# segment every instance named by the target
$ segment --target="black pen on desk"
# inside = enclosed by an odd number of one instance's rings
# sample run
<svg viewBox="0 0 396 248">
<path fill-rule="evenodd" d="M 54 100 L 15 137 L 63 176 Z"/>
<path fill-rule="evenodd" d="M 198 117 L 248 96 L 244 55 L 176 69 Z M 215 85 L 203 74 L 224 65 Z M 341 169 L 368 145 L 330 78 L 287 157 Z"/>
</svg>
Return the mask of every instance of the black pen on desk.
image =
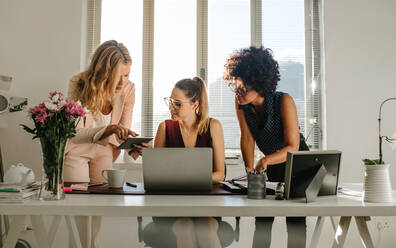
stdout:
<svg viewBox="0 0 396 248">
<path fill-rule="evenodd" d="M 126 182 L 126 186 L 127 185 L 131 187 L 135 187 L 136 189 L 137 185 L 129 182 Z"/>
<path fill-rule="evenodd" d="M 107 184 L 105 183 L 91 183 L 93 184 L 88 184 L 88 187 L 97 186 L 101 186 Z"/>
</svg>

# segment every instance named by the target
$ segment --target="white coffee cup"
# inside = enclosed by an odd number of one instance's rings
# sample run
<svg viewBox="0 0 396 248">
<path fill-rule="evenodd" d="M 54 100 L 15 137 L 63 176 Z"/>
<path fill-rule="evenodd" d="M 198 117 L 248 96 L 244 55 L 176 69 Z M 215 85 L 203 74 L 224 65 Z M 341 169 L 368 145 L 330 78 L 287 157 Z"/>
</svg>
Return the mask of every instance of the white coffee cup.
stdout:
<svg viewBox="0 0 396 248">
<path fill-rule="evenodd" d="M 125 176 L 126 172 L 127 171 L 118 169 L 110 168 L 111 169 L 102 170 L 102 172 L 101 173 L 103 178 L 108 182 L 109 188 L 121 188 L 124 186 L 125 180 Z M 104 174 L 105 170 L 107 173 L 107 178 Z"/>
</svg>

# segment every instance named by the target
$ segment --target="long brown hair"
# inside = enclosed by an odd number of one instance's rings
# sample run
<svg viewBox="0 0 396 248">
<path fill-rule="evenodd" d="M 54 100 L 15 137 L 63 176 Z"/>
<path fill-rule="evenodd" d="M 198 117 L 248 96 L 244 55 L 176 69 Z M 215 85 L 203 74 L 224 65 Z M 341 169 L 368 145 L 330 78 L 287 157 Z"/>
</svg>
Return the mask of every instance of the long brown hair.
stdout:
<svg viewBox="0 0 396 248">
<path fill-rule="evenodd" d="M 95 120 L 98 113 L 103 107 L 106 99 L 113 101 L 115 84 L 118 83 L 119 77 L 119 66 L 121 63 L 125 64 L 132 63 L 132 60 L 128 50 L 123 44 L 112 39 L 101 44 L 96 50 L 93 55 L 88 69 L 80 74 L 80 78 L 78 85 L 80 92 L 79 99 L 84 107 L 90 110 Z"/>
<path fill-rule="evenodd" d="M 198 101 L 198 106 L 196 110 L 197 121 L 196 123 L 198 131 L 198 135 L 204 133 L 208 130 L 209 122 L 208 114 L 209 110 L 208 104 L 208 100 L 206 88 L 204 81 L 200 77 L 195 77 L 191 79 L 187 78 L 179 81 L 175 84 L 175 87 L 183 91 L 184 91 L 186 97 L 190 99 L 192 103 L 193 102 Z"/>
</svg>

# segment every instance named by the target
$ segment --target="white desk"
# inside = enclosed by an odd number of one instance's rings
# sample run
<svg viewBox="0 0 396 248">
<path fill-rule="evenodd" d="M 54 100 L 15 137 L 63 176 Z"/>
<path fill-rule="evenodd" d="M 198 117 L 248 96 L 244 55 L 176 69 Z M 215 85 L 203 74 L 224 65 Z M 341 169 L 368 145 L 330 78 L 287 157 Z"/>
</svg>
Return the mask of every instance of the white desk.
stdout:
<svg viewBox="0 0 396 248">
<path fill-rule="evenodd" d="M 47 233 L 43 227 L 43 223 L 39 215 L 46 215 L 65 216 L 70 230 L 76 234 L 76 230 L 73 216 L 79 215 L 94 216 L 123 216 L 127 217 L 138 216 L 238 216 L 342 216 L 338 228 L 333 247 L 342 246 L 352 217 L 356 217 L 357 225 L 363 241 L 370 247 L 372 243 L 367 227 L 364 216 L 396 216 L 396 200 L 391 203 L 365 203 L 361 201 L 361 197 L 349 196 L 344 195 L 319 197 L 316 202 L 306 204 L 304 199 L 285 201 L 274 200 L 274 196 L 268 196 L 266 200 L 251 200 L 244 196 L 197 196 L 157 195 L 135 196 L 109 195 L 72 195 L 68 194 L 64 200 L 56 201 L 47 201 L 29 200 L 22 204 L 0 204 L 0 214 L 13 216 L 14 221 L 10 233 L 15 235 L 7 237 L 6 244 L 12 247 L 21 228 L 27 216 L 31 215 L 33 227 L 40 242 L 40 247 L 48 247 L 52 242 L 54 233 Z M 321 228 L 320 224 L 323 219 L 319 217 L 316 228 Z M 79 240 L 77 235 L 76 243 L 78 247 Z M 54 232 L 51 227 L 49 232 Z M 394 191 L 394 200 L 395 198 L 396 191 Z"/>
</svg>

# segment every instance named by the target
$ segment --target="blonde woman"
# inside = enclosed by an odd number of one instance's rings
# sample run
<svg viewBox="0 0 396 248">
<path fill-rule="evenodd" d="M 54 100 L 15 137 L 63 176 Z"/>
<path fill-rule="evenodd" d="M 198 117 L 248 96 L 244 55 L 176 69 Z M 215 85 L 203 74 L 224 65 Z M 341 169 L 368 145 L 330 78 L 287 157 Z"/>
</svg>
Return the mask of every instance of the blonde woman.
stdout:
<svg viewBox="0 0 396 248">
<path fill-rule="evenodd" d="M 129 52 L 123 44 L 116 41 L 112 40 L 103 43 L 96 50 L 87 70 L 73 77 L 69 85 L 68 98 L 79 102 L 88 110 L 87 116 L 78 123 L 76 136 L 68 143 L 65 154 L 63 177 L 65 182 L 84 182 L 99 183 L 104 181 L 101 175 L 101 171 L 112 166 L 112 162 L 116 160 L 120 152 L 116 147 L 129 136 L 137 136 L 137 134 L 129 129 L 131 125 L 135 94 L 134 84 L 129 81 L 129 75 L 132 62 Z M 101 217 L 92 217 L 91 247 L 96 247 L 96 241 L 101 222 Z M 89 220 L 88 217 L 79 217 L 77 220 L 80 234 L 87 230 Z M 82 235 L 82 247 L 88 247 L 88 240 L 87 235 Z M 129 152 L 136 158 L 139 154 L 139 149 Z"/>
<path fill-rule="evenodd" d="M 225 176 L 225 167 L 224 140 L 222 126 L 219 121 L 208 116 L 208 102 L 206 88 L 202 79 L 195 77 L 191 79 L 185 79 L 178 81 L 173 89 L 170 97 L 165 99 L 168 105 L 172 120 L 167 120 L 159 124 L 154 143 L 154 148 L 167 147 L 185 147 L 189 148 L 198 147 L 213 147 L 213 166 L 212 179 L 214 184 L 224 180 Z M 217 234 L 219 223 L 215 218 L 208 217 L 206 218 L 153 218 L 154 222 L 161 226 L 172 226 L 172 231 L 176 238 L 160 238 L 168 233 L 170 228 L 163 228 L 163 232 L 158 233 L 157 241 L 164 240 L 163 247 L 170 247 L 175 246 L 175 241 L 178 247 L 221 247 L 220 241 Z"/>
</svg>

